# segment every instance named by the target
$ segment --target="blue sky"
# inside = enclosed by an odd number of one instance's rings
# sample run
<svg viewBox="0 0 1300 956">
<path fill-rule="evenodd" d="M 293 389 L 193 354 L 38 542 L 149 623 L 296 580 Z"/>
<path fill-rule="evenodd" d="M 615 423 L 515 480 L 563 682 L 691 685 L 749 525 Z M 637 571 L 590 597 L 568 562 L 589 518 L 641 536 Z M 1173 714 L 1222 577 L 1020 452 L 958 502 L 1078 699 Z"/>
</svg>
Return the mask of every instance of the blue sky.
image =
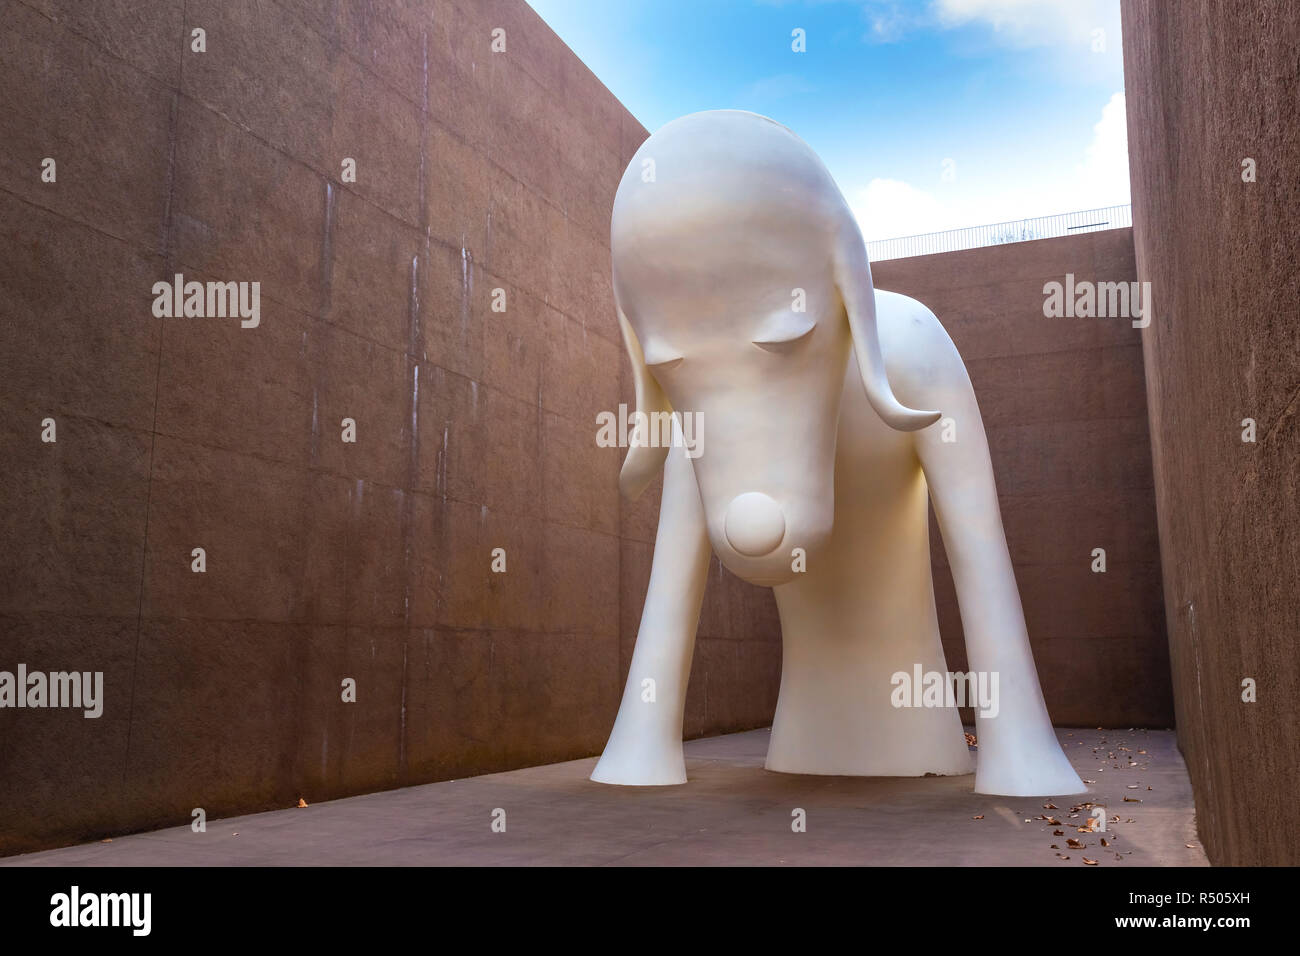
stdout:
<svg viewBox="0 0 1300 956">
<path fill-rule="evenodd" d="M 747 109 L 772 117 L 793 129 L 821 155 L 853 208 L 868 239 L 887 238 L 1129 202 L 1119 0 L 529 0 L 531 6 L 650 131 L 683 114 L 713 108 Z M 805 30 L 807 52 L 792 51 L 792 30 Z"/>
</svg>

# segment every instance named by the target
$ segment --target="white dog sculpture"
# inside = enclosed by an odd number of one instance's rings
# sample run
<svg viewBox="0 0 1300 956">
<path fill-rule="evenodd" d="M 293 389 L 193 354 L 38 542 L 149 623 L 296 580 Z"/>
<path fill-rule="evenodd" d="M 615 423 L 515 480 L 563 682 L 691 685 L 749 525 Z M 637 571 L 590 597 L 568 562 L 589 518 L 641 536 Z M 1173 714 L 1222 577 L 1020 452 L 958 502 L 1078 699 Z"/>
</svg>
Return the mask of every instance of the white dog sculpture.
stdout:
<svg viewBox="0 0 1300 956">
<path fill-rule="evenodd" d="M 956 585 L 971 670 L 992 679 L 998 698 L 978 721 L 977 793 L 1061 796 L 1086 789 L 1059 747 L 1041 694 L 1002 526 L 986 438 L 968 375 L 956 348 L 932 312 L 912 298 L 874 290 L 862 235 L 831 176 L 811 149 L 788 129 L 764 117 L 742 111 L 709 111 L 672 121 L 644 142 L 625 171 L 614 202 L 611 231 L 614 291 L 641 414 L 692 412 L 708 425 L 697 457 L 644 443 L 631 447 L 619 478 L 623 493 L 634 499 L 663 467 L 662 504 L 647 598 L 619 714 L 592 780 L 625 786 L 685 783 L 682 730 L 687 681 L 711 549 L 741 579 L 774 588 L 782 626 L 783 672 L 766 765 L 769 770 L 807 774 L 908 776 L 970 774 L 972 761 L 952 697 L 900 691 L 892 675 L 947 674 L 938 630 L 929 556 L 927 494 L 934 504 Z"/>
</svg>

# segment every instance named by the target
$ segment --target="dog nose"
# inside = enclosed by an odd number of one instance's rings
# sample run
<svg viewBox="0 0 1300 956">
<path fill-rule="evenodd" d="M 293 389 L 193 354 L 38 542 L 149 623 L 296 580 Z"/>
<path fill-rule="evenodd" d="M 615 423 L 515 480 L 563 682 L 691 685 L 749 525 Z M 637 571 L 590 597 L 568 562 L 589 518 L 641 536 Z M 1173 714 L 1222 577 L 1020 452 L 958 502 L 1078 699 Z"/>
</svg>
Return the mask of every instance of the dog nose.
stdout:
<svg viewBox="0 0 1300 956">
<path fill-rule="evenodd" d="M 725 514 L 724 529 L 728 542 L 739 554 L 756 557 L 768 554 L 781 543 L 785 532 L 785 522 L 780 506 L 769 496 L 755 491 L 738 495 L 729 505 Z"/>
</svg>

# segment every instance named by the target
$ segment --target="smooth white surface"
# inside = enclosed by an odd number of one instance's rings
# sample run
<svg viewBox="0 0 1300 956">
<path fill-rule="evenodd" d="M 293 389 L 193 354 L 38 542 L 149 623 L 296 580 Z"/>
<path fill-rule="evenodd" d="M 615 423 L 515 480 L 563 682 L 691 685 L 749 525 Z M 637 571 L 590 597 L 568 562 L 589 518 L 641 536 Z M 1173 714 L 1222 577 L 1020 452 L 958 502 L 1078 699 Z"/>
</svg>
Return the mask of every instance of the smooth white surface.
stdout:
<svg viewBox="0 0 1300 956">
<path fill-rule="evenodd" d="M 929 560 L 927 494 L 935 506 L 956 586 L 971 669 L 999 674 L 999 713 L 980 720 L 976 791 L 1009 795 L 1070 794 L 1085 790 L 1057 744 L 1040 690 L 1002 527 L 983 425 L 963 362 L 934 314 L 911 298 L 874 290 L 860 233 L 839 191 L 814 153 L 785 127 L 751 113 L 718 110 L 677 119 L 650 137 L 630 162 L 615 199 L 611 233 L 615 294 L 641 412 L 688 411 L 705 422 L 699 458 L 646 446 L 630 448 L 619 481 L 625 494 L 637 496 L 667 461 L 659 527 L 646 605 L 618 718 L 592 779 L 613 784 L 684 783 L 681 737 L 685 692 L 711 546 L 725 567 L 749 582 L 774 587 L 783 627 L 783 673 L 767 764 L 771 770 L 812 774 L 905 775 L 969 773 L 971 762 L 955 707 L 893 707 L 890 678 L 896 671 L 947 671 L 939 638 Z M 806 554 L 806 572 L 795 571 L 796 548 Z"/>
</svg>

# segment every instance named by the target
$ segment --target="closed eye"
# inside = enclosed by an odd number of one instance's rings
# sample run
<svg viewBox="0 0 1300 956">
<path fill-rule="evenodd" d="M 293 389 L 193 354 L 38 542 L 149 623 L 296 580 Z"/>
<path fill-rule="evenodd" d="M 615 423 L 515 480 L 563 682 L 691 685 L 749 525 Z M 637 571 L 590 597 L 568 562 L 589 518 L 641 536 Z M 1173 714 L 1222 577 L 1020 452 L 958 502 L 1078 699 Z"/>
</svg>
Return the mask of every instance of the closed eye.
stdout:
<svg viewBox="0 0 1300 956">
<path fill-rule="evenodd" d="M 781 319 L 764 328 L 751 343 L 766 351 L 776 353 L 788 352 L 798 343 L 812 334 L 816 327 L 815 321 L 807 317 L 782 317 Z"/>
<path fill-rule="evenodd" d="M 665 371 L 676 367 L 684 360 L 684 356 L 672 349 L 665 346 L 661 343 L 651 341 L 646 344 L 643 353 L 644 360 L 647 366 L 656 371 Z"/>
</svg>

